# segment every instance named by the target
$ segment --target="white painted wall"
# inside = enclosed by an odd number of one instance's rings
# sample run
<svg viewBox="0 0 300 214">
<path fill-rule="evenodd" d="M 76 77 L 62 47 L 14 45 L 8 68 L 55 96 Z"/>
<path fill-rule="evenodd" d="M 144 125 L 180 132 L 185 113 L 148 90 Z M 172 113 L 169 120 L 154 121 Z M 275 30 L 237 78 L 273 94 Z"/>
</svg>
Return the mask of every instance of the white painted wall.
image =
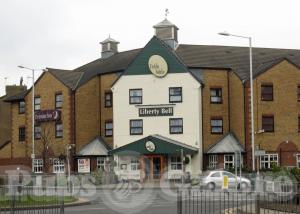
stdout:
<svg viewBox="0 0 300 214">
<path fill-rule="evenodd" d="M 202 169 L 202 131 L 201 92 L 201 85 L 190 73 L 171 73 L 162 78 L 158 78 L 151 74 L 147 75 L 125 75 L 120 78 L 112 88 L 114 101 L 113 104 L 113 113 L 114 143 L 114 147 L 116 148 L 153 134 L 158 134 L 181 142 L 195 147 L 199 148 L 199 153 L 192 158 L 192 162 L 189 171 L 196 173 Z M 143 101 L 142 105 L 154 105 L 169 104 L 169 87 L 182 87 L 183 99 L 183 103 L 177 103 L 173 106 L 174 116 L 170 117 L 166 116 L 156 117 L 139 117 L 138 112 L 138 106 L 129 104 L 129 89 L 139 88 L 143 88 Z M 169 118 L 179 118 L 183 118 L 183 134 L 169 134 Z M 143 135 L 130 135 L 129 121 L 132 119 L 143 119 Z"/>
</svg>

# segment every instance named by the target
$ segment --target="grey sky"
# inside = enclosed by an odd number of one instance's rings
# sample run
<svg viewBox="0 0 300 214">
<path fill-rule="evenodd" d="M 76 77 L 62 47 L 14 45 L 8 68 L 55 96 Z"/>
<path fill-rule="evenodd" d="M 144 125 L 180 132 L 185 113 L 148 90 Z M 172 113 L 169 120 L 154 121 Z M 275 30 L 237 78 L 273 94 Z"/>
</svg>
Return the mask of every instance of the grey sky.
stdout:
<svg viewBox="0 0 300 214">
<path fill-rule="evenodd" d="M 254 46 L 263 47 L 300 49 L 299 1 L 295 0 L 280 1 L 276 0 L 201 0 L 188 0 L 184 1 L 174 0 L 154 0 L 150 1 L 134 0 L 50 0 L 0 0 L 0 96 L 4 94 L 4 78 L 7 77 L 7 84 L 18 84 L 19 78 L 23 75 L 25 83 L 32 81 L 26 77 L 32 75 L 29 71 L 17 69 L 18 64 L 35 68 L 42 68 L 49 67 L 67 69 L 72 69 L 100 57 L 101 49 L 99 42 L 107 38 L 110 32 L 112 38 L 120 41 L 119 51 L 143 47 L 153 35 L 153 25 L 164 19 L 164 11 L 167 7 L 170 12 L 168 19 L 179 27 L 179 43 L 192 44 L 229 45 L 247 46 L 247 40 L 220 36 L 216 33 L 226 30 L 231 33 L 252 36 Z"/>
</svg>

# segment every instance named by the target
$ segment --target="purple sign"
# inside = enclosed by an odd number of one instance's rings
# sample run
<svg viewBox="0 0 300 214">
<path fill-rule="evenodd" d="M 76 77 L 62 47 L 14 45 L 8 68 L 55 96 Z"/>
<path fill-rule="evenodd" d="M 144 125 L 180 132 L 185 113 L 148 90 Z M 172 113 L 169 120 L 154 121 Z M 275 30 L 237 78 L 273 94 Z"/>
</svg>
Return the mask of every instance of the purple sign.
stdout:
<svg viewBox="0 0 300 214">
<path fill-rule="evenodd" d="M 35 121 L 40 122 L 57 121 L 59 121 L 61 118 L 61 111 L 57 110 L 41 110 L 36 112 L 35 113 Z"/>
</svg>

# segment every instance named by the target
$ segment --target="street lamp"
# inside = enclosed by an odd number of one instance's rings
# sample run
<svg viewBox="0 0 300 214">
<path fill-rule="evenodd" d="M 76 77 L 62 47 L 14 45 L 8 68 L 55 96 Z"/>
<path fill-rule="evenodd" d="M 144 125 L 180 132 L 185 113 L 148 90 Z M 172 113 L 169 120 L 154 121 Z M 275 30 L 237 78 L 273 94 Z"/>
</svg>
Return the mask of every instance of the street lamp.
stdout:
<svg viewBox="0 0 300 214">
<path fill-rule="evenodd" d="M 35 122 L 34 115 L 35 115 L 34 112 L 34 82 L 35 80 L 34 75 L 36 70 L 40 70 L 47 71 L 47 69 L 36 69 L 30 68 L 23 66 L 19 65 L 18 68 L 23 69 L 31 70 L 32 72 L 32 152 L 31 156 L 32 162 L 32 171 L 34 170 L 33 163 L 34 163 L 35 155 L 35 150 L 34 133 Z"/>
<path fill-rule="evenodd" d="M 253 91 L 253 78 L 252 59 L 252 38 L 250 37 L 237 35 L 231 34 L 227 32 L 220 32 L 219 35 L 225 36 L 229 36 L 243 38 L 248 39 L 249 43 L 249 53 L 250 71 L 250 90 L 251 96 L 250 94 L 251 104 L 251 137 L 252 155 L 252 170 L 255 171 L 255 157 L 254 138 L 254 114 Z"/>
</svg>

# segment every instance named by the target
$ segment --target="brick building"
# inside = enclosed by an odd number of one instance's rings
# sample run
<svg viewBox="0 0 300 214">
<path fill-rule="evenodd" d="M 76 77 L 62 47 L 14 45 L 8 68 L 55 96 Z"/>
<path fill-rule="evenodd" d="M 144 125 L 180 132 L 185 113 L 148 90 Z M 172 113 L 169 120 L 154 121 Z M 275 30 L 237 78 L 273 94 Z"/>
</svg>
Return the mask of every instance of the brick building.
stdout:
<svg viewBox="0 0 300 214">
<path fill-rule="evenodd" d="M 40 139 L 36 139 L 36 160 L 33 165 L 36 172 L 64 172 L 65 157 L 70 153 L 72 169 L 77 172 L 87 173 L 98 168 L 107 169 L 106 163 L 111 162 L 107 155 L 114 155 L 117 164 L 115 168 L 117 171 L 142 169 L 137 173 L 143 173 L 145 163 L 142 158 L 130 159 L 121 164 L 118 153 L 122 150 L 132 150 L 150 158 L 151 178 L 157 172 L 162 173 L 164 166 L 168 170 L 175 168 L 181 171 L 186 170 L 193 174 L 208 168 L 229 168 L 234 166 L 235 152 L 242 153 L 244 165 L 250 168 L 252 163 L 251 156 L 250 121 L 249 55 L 247 47 L 195 45 L 178 44 L 178 28 L 166 19 L 155 26 L 155 35 L 144 48 L 118 52 L 118 42 L 110 38 L 103 41 L 101 58 L 72 70 L 49 69 L 36 81 L 35 104 L 37 114 L 44 111 L 59 112 L 61 117 L 37 123 L 36 134 L 40 136 L 44 126 L 49 127 L 50 139 L 46 148 Z M 269 167 L 273 164 L 285 166 L 299 166 L 300 159 L 300 50 L 259 48 L 253 48 L 255 144 L 257 148 L 266 151 L 266 155 L 259 157 L 258 167 Z M 24 159 L 30 164 L 31 144 L 31 88 L 27 92 L 6 99 L 11 105 L 12 112 L 11 127 L 11 139 L 12 156 L 1 163 L 9 164 Z M 150 116 L 146 118 L 140 115 L 134 116 L 135 122 L 123 121 L 127 111 L 138 112 L 142 109 L 154 108 L 158 111 L 171 106 L 174 111 L 171 115 Z M 149 66 L 149 59 L 154 55 L 159 55 L 167 65 L 166 75 L 160 78 L 153 75 Z M 163 142 L 170 146 L 169 151 L 175 148 L 178 153 L 173 159 L 168 152 L 162 153 Z M 192 97 L 188 86 L 196 83 L 193 79 L 199 83 L 199 91 Z M 133 108 L 124 100 L 130 101 L 132 95 L 134 100 L 146 100 Z M 184 112 L 186 102 L 190 102 L 190 108 L 194 113 L 195 118 Z M 133 79 L 114 92 L 114 87 L 123 81 L 129 77 Z M 26 109 L 24 114 L 19 114 L 19 102 L 25 102 Z M 173 105 L 170 97 L 177 98 L 181 97 L 182 101 Z M 174 73 L 183 73 L 187 72 L 187 76 L 178 76 L 170 80 Z M 164 120 L 182 119 L 163 126 Z M 158 84 L 152 86 L 144 77 Z M 1 148 L 0 157 L 4 157 L 5 151 Z M 198 126 L 191 125 L 196 117 Z M 132 131 L 141 133 L 132 137 Z M 143 150 L 134 145 L 144 145 Z M 191 130 L 197 126 L 198 131 Z M 170 89 L 165 92 L 164 86 Z M 117 90 L 125 90 L 121 94 Z M 175 129 L 178 133 L 172 134 Z M 188 160 L 185 166 L 181 165 Z"/>
</svg>

